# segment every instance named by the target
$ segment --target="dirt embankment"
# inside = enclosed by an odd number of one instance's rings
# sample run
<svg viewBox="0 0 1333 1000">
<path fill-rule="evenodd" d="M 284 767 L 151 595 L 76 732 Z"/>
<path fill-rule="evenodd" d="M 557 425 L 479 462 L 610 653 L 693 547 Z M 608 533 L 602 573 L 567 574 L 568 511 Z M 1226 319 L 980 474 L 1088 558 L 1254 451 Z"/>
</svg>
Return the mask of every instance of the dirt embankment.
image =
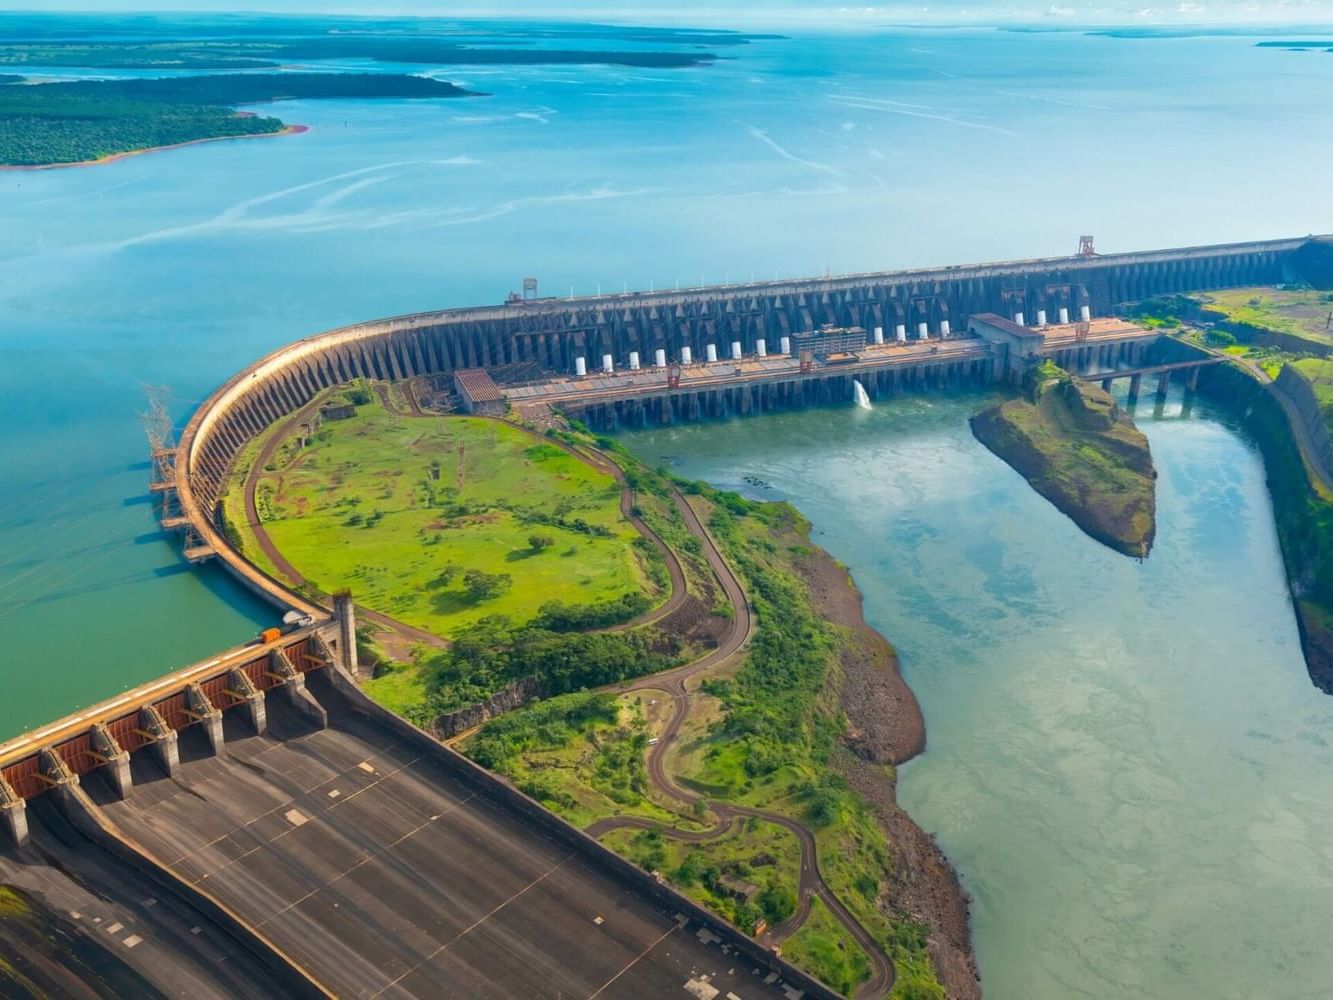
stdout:
<svg viewBox="0 0 1333 1000">
<path fill-rule="evenodd" d="M 1033 388 L 1033 396 L 1014 399 L 976 414 L 970 422 L 974 434 L 980 442 L 1020 473 L 1031 485 L 1091 537 L 1128 556 L 1147 556 L 1155 535 L 1155 472 L 1147 439 L 1105 391 L 1094 385 L 1064 376 Z"/>
<path fill-rule="evenodd" d="M 821 549 L 815 548 L 802 564 L 815 613 L 842 630 L 840 703 L 849 725 L 843 741 L 846 751 L 838 755 L 835 765 L 854 790 L 874 808 L 890 841 L 893 854 L 889 879 L 879 901 L 882 908 L 924 923 L 930 928 L 929 950 L 939 978 L 951 1000 L 979 1000 L 981 991 L 968 924 L 968 899 L 953 868 L 936 843 L 897 805 L 895 779 L 890 765 L 900 764 L 925 749 L 925 727 L 919 703 L 899 673 L 897 656 L 890 644 L 864 621 L 861 596 L 846 570 Z"/>
</svg>

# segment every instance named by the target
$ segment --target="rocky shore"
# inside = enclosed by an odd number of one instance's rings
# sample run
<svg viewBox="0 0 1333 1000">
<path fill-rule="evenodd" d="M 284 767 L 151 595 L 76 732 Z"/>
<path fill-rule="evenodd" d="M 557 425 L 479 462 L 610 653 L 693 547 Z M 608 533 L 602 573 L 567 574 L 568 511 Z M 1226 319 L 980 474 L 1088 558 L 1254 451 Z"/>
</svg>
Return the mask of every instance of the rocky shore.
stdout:
<svg viewBox="0 0 1333 1000">
<path fill-rule="evenodd" d="M 971 420 L 972 431 L 979 441 L 1019 472 L 1039 492 L 1092 537 L 1127 556 L 1147 556 L 1155 534 L 1155 473 L 1147 439 L 1109 395 L 1097 385 L 1075 379 L 1049 364 L 1032 375 L 1025 395 L 978 413 Z"/>
<path fill-rule="evenodd" d="M 897 803 L 895 767 L 925 750 L 925 723 L 917 700 L 900 675 L 896 653 L 886 639 L 866 623 L 862 611 L 862 598 L 847 570 L 821 549 L 812 548 L 800 567 L 808 585 L 813 610 L 841 632 L 839 699 L 848 727 L 834 765 L 856 793 L 870 803 L 888 837 L 893 854 L 878 906 L 887 912 L 924 923 L 931 929 L 928 949 L 938 977 L 950 1000 L 980 1000 L 981 989 L 970 937 L 968 899 L 953 868 L 931 836 L 921 829 Z"/>
</svg>

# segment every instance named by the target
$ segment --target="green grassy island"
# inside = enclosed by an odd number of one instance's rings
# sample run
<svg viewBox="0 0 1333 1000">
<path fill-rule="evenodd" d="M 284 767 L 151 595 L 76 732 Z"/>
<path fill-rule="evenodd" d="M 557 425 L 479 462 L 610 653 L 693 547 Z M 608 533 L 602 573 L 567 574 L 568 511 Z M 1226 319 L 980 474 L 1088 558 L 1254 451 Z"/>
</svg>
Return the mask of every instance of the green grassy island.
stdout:
<svg viewBox="0 0 1333 1000">
<path fill-rule="evenodd" d="M 1025 395 L 974 415 L 971 425 L 976 438 L 1021 473 L 1032 486 L 1092 537 L 1129 556 L 1147 556 L 1155 533 L 1155 472 L 1146 438 L 1101 387 L 1075 379 L 1048 361 L 1030 375 Z"/>
<path fill-rule="evenodd" d="M 977 997 L 964 897 L 940 850 L 894 802 L 895 766 L 918 752 L 925 739 L 918 707 L 899 676 L 893 650 L 861 618 L 860 599 L 845 570 L 809 541 L 809 526 L 790 505 L 754 502 L 644 466 L 613 440 L 559 424 L 542 432 L 505 420 L 423 413 L 403 386 L 356 384 L 330 391 L 253 441 L 240 456 L 223 500 L 225 531 L 251 562 L 311 594 L 350 587 L 363 614 L 359 646 L 377 676 L 362 681 L 369 696 L 447 741 L 609 847 L 660 876 L 847 995 L 923 1000 Z"/>
<path fill-rule="evenodd" d="M 106 80 L 0 86 L 0 118 L 6 125 L 0 132 L 0 167 L 35 167 L 93 163 L 121 155 L 216 139 L 278 134 L 297 130 L 272 117 L 238 113 L 234 106 L 290 99 L 331 98 L 440 98 L 468 96 L 468 92 L 449 83 L 423 77 L 393 74 L 284 73 L 219 75 L 152 79 Z"/>
</svg>

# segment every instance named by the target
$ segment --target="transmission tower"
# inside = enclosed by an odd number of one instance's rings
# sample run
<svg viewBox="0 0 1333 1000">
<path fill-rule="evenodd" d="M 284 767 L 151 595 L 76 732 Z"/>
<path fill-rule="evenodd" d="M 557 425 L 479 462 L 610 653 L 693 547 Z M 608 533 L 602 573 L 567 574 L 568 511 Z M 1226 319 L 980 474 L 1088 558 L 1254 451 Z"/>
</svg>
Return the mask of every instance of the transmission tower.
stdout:
<svg viewBox="0 0 1333 1000">
<path fill-rule="evenodd" d="M 161 484 L 174 485 L 176 448 L 174 433 L 174 424 L 169 411 L 170 390 L 164 386 L 143 384 L 142 389 L 147 400 L 147 410 L 140 413 L 140 418 L 149 442 L 152 465 L 152 483 L 160 490 L 164 488 Z"/>
</svg>

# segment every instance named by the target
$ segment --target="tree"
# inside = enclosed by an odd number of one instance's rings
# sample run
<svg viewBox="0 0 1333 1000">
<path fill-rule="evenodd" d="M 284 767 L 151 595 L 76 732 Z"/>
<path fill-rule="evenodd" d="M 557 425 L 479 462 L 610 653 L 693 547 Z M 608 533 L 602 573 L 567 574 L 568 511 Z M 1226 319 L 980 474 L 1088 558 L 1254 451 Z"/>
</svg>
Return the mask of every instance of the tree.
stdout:
<svg viewBox="0 0 1333 1000">
<path fill-rule="evenodd" d="M 555 545 L 555 539 L 547 535 L 535 534 L 528 538 L 530 548 L 534 554 L 538 554 Z"/>
<path fill-rule="evenodd" d="M 759 906 L 770 925 L 776 925 L 787 919 L 796 911 L 796 896 L 790 887 L 772 881 L 760 894 L 757 900 Z"/>
<path fill-rule="evenodd" d="M 507 574 L 490 574 L 478 569 L 469 569 L 464 573 L 463 580 L 466 593 L 472 601 L 479 602 L 492 599 L 499 596 L 508 590 L 512 585 L 512 577 Z"/>
<path fill-rule="evenodd" d="M 458 566 L 451 564 L 446 564 L 438 575 L 428 582 L 427 586 L 433 589 L 440 589 L 450 586 L 456 577 L 458 572 Z"/>
</svg>

